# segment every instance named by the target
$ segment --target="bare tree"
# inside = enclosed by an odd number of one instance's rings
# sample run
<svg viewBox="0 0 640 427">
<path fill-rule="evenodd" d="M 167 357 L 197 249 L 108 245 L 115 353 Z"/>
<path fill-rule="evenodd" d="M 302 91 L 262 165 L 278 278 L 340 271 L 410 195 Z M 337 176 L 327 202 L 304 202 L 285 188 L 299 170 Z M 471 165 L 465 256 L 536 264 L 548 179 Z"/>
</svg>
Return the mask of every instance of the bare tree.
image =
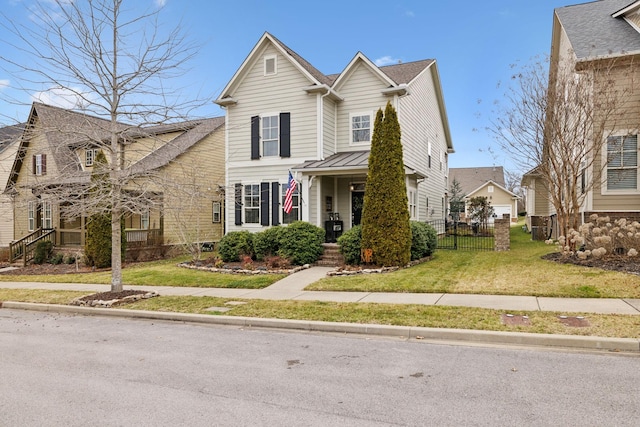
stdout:
<svg viewBox="0 0 640 427">
<path fill-rule="evenodd" d="M 98 149 L 104 151 L 108 159 L 107 190 L 93 193 L 107 195 L 101 198 L 90 197 L 92 184 L 86 175 L 79 174 L 76 162 L 58 162 L 59 174 L 55 182 L 39 181 L 40 189 L 49 193 L 65 208 L 64 215 L 68 218 L 108 211 L 111 215 L 112 235 L 112 268 L 111 291 L 122 291 L 121 220 L 126 213 L 138 213 L 159 201 L 151 187 L 139 183 L 146 182 L 158 186 L 150 170 L 132 171 L 129 166 L 164 141 L 156 137 L 162 124 L 184 117 L 184 112 L 197 105 L 197 101 L 188 103 L 181 99 L 179 88 L 169 89 L 167 82 L 185 72 L 184 65 L 197 53 L 197 46 L 189 43 L 179 25 L 166 31 L 160 24 L 160 9 L 139 13 L 123 7 L 124 0 L 103 0 L 67 1 L 37 1 L 30 11 L 32 21 L 27 25 L 4 20 L 3 27 L 18 37 L 19 42 L 2 48 L 0 57 L 24 90 L 32 94 L 44 89 L 48 95 L 57 94 L 70 100 L 69 110 L 89 114 L 103 118 L 80 117 L 70 120 L 66 113 L 48 109 L 50 116 L 44 132 L 57 132 L 66 140 L 53 155 L 62 157 L 74 155 L 69 149 L 69 141 L 77 149 Z M 140 151 L 136 153 L 136 145 L 142 145 Z"/>
<path fill-rule="evenodd" d="M 517 203 L 518 212 L 524 211 L 526 204 L 526 193 L 521 186 L 522 174 L 516 171 L 505 170 L 505 181 L 506 189 L 519 196 Z"/>
<path fill-rule="evenodd" d="M 548 189 L 548 198 L 557 213 L 559 232 L 565 236 L 571 228 L 577 229 L 585 194 L 596 185 L 600 185 L 600 178 L 606 165 L 602 158 L 602 150 L 606 148 L 607 138 L 615 128 L 623 105 L 621 101 L 629 89 L 626 77 L 632 70 L 633 64 L 612 59 L 577 63 L 571 60 L 551 62 L 537 58 L 524 66 L 515 68 L 511 84 L 505 96 L 506 105 L 499 105 L 489 130 L 503 150 L 508 153 L 521 170 L 535 170 Z M 575 58 L 570 51 L 565 58 Z"/>
</svg>

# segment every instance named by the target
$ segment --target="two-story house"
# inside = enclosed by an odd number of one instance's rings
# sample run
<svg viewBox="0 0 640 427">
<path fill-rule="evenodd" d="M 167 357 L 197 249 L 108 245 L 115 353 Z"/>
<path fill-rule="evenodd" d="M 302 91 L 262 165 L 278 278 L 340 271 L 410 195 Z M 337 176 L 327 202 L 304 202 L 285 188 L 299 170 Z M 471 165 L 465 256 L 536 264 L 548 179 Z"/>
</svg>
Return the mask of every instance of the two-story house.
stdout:
<svg viewBox="0 0 640 427">
<path fill-rule="evenodd" d="M 600 0 L 555 9 L 553 18 L 552 41 L 550 58 L 551 82 L 555 73 L 566 64 L 572 64 L 576 79 L 580 78 L 579 74 L 588 72 L 598 64 L 608 66 L 608 80 L 614 81 L 617 89 L 624 91 L 625 95 L 620 112 L 606 122 L 603 139 L 591 142 L 600 145 L 593 150 L 594 157 L 584 169 L 580 177 L 581 222 L 588 221 L 591 214 L 640 220 L 640 184 L 638 162 L 638 134 L 640 130 L 640 68 L 636 65 L 640 59 L 640 1 L 622 0 Z M 557 236 L 556 212 L 549 198 L 549 185 L 544 179 L 538 166 L 523 175 L 522 186 L 527 188 L 527 225 L 532 229 L 544 228 L 537 238 L 544 239 Z M 598 100 L 594 100 L 594 117 L 598 118 Z"/>
<path fill-rule="evenodd" d="M 330 220 L 341 220 L 345 230 L 360 223 L 375 113 L 390 101 L 397 111 L 401 129 L 410 216 L 416 220 L 442 219 L 446 213 L 448 155 L 454 153 L 436 61 L 431 59 L 379 67 L 361 53 L 357 53 L 340 74 L 325 75 L 271 34 L 265 32 L 215 102 L 226 109 L 226 174 L 227 192 L 226 207 L 228 230 L 245 230 L 258 231 L 266 227 L 303 220 L 322 227 Z M 289 170 L 297 183 L 293 209 L 288 213 L 284 213 L 283 206 Z"/>
<path fill-rule="evenodd" d="M 224 235 L 223 212 L 224 184 L 224 117 L 217 117 L 141 128 L 120 123 L 121 168 L 127 194 L 124 219 L 128 248 L 183 244 L 192 241 L 217 241 Z M 14 201 L 14 233 L 16 240 L 26 245 L 46 234 L 53 234 L 55 245 L 70 248 L 84 246 L 87 216 L 81 209 L 90 195 L 87 190 L 98 153 L 102 150 L 109 162 L 110 121 L 96 117 L 39 103 L 34 103 L 17 149 L 18 153 L 13 163 L 8 189 Z M 23 249 L 16 250 L 18 254 L 26 253 Z"/>
</svg>

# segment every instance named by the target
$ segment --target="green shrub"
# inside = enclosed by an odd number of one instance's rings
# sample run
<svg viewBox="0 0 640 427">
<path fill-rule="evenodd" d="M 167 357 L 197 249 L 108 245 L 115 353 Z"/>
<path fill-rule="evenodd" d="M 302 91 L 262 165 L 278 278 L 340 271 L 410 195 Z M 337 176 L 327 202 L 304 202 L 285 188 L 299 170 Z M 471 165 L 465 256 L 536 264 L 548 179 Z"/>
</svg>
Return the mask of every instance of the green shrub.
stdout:
<svg viewBox="0 0 640 427">
<path fill-rule="evenodd" d="M 340 246 L 340 252 L 344 258 L 347 265 L 356 265 L 361 263 L 361 249 L 362 229 L 361 225 L 357 225 L 348 230 L 337 239 L 337 242 Z"/>
<path fill-rule="evenodd" d="M 50 263 L 55 265 L 62 264 L 64 256 L 64 255 L 60 253 L 57 253 L 52 255 L 49 261 Z"/>
<path fill-rule="evenodd" d="M 256 259 L 260 261 L 264 260 L 269 257 L 275 256 L 277 254 L 280 247 L 280 237 L 284 228 L 279 226 L 275 226 L 253 235 L 253 246 Z"/>
<path fill-rule="evenodd" d="M 253 235 L 248 231 L 236 231 L 227 233 L 220 241 L 218 251 L 220 256 L 224 262 L 233 262 L 240 261 L 241 256 L 248 256 L 252 257 L 254 252 L 253 245 Z"/>
<path fill-rule="evenodd" d="M 53 245 L 51 241 L 39 241 L 36 245 L 35 249 L 33 262 L 36 264 L 42 264 L 48 260 L 51 256 L 53 248 Z"/>
<path fill-rule="evenodd" d="M 85 250 L 86 264 L 93 267 L 102 268 L 111 267 L 111 261 L 112 246 L 111 237 L 111 214 L 98 214 L 90 217 L 87 227 L 85 246 Z"/>
<path fill-rule="evenodd" d="M 76 261 L 76 257 L 73 255 L 67 255 L 64 260 L 65 263 L 68 264 L 74 264 Z"/>
<path fill-rule="evenodd" d="M 322 243 L 324 242 L 325 234 L 325 230 L 309 223 L 302 221 L 295 221 L 283 229 L 280 235 L 280 248 L 278 251 L 278 255 L 287 259 L 294 265 L 300 265 L 313 263 L 322 255 L 323 251 Z"/>
<path fill-rule="evenodd" d="M 431 255 L 435 250 L 437 243 L 437 232 L 433 227 L 426 223 L 415 221 L 411 221 L 411 232 L 412 236 L 411 255 L 411 260 L 416 260 Z"/>
</svg>

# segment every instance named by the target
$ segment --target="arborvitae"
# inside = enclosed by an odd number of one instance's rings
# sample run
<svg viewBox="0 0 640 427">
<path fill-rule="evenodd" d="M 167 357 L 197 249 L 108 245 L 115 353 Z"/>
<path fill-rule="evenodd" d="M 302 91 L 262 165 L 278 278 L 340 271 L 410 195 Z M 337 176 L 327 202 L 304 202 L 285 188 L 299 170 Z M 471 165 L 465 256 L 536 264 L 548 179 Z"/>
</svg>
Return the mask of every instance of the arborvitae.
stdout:
<svg viewBox="0 0 640 427">
<path fill-rule="evenodd" d="M 84 251 L 87 265 L 103 268 L 111 266 L 111 254 L 112 250 L 111 231 L 111 213 L 107 207 L 103 212 L 99 212 L 90 216 L 87 225 Z M 95 158 L 91 179 L 92 189 L 88 197 L 107 197 L 101 184 L 108 178 L 106 170 L 107 161 L 105 155 L 99 150 Z M 124 232 L 124 223 L 122 223 L 122 250 L 121 255 L 124 260 L 124 256 L 126 249 L 126 236 Z M 104 206 L 108 206 L 106 202 Z"/>
<path fill-rule="evenodd" d="M 374 264 L 388 266 L 405 266 L 411 259 L 411 232 L 402 148 L 400 127 L 394 107 L 388 101 L 384 114 L 381 109 L 377 111 L 371 143 L 362 217 L 362 250 L 371 249 Z"/>
</svg>

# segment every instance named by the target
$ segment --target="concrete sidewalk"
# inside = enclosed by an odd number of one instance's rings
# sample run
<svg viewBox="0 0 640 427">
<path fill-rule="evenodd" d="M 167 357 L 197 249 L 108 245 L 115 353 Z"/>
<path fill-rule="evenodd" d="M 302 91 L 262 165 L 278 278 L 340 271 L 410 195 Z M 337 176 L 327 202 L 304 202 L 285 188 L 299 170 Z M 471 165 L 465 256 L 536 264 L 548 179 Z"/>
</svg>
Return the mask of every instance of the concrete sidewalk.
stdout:
<svg viewBox="0 0 640 427">
<path fill-rule="evenodd" d="M 333 302 L 408 304 L 415 304 L 441 306 L 456 306 L 486 308 L 502 310 L 541 311 L 548 311 L 568 313 L 590 313 L 640 315 L 640 299 L 551 298 L 545 297 L 431 293 L 396 293 L 303 291 L 305 287 L 325 276 L 333 268 L 325 267 L 312 267 L 288 276 L 266 288 L 257 290 L 245 289 L 145 286 L 126 286 L 126 289 L 136 289 L 156 292 L 161 295 L 188 296 L 206 296 L 226 298 L 274 300 L 318 301 Z M 111 285 L 59 283 L 23 282 L 0 282 L 0 288 L 25 289 L 73 290 L 92 292 L 105 292 L 110 290 Z"/>
</svg>

